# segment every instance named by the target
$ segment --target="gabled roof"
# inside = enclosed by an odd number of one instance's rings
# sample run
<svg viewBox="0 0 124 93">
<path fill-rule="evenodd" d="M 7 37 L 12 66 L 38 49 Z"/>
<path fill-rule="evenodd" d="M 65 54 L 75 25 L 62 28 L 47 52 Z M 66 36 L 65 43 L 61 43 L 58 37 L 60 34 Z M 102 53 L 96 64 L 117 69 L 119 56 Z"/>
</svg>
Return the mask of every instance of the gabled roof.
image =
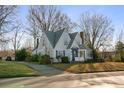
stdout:
<svg viewBox="0 0 124 93">
<path fill-rule="evenodd" d="M 63 32 L 63 30 L 61 30 L 59 31 L 53 32 L 49 31 L 45 31 L 45 33 L 53 48 L 55 48 L 56 45 L 61 36 Z"/>
<path fill-rule="evenodd" d="M 53 48 L 55 48 L 55 47 L 61 36 L 64 31 L 65 30 L 62 30 L 54 32 L 48 31 L 43 32 L 45 33 Z M 75 38 L 78 33 L 79 32 L 74 32 L 76 33 L 69 33 L 70 39 L 71 39 L 67 48 L 69 49 L 72 45 Z"/>
<path fill-rule="evenodd" d="M 72 45 L 75 38 L 78 32 L 74 32 L 76 33 L 69 33 L 69 35 L 71 39 L 71 40 L 67 48 L 69 49 Z"/>
</svg>

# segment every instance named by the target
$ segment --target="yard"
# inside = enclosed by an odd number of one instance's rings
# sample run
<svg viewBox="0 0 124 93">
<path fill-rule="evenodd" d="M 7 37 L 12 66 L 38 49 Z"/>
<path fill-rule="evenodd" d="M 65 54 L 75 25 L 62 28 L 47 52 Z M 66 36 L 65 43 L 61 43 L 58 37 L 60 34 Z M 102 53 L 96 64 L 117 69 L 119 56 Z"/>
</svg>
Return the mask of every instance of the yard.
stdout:
<svg viewBox="0 0 124 93">
<path fill-rule="evenodd" d="M 88 73 L 92 72 L 90 73 L 95 72 L 103 72 L 118 71 L 124 71 L 124 63 L 120 62 L 105 62 L 103 63 L 84 63 L 80 64 L 82 63 L 78 64 L 53 64 L 49 66 L 51 66 L 59 69 L 63 69 L 62 70 L 74 73 Z"/>
<path fill-rule="evenodd" d="M 16 77 L 22 77 L 31 76 L 35 76 L 39 75 L 37 71 L 35 71 L 32 69 L 23 64 L 15 62 L 0 62 L 0 78 Z"/>
</svg>

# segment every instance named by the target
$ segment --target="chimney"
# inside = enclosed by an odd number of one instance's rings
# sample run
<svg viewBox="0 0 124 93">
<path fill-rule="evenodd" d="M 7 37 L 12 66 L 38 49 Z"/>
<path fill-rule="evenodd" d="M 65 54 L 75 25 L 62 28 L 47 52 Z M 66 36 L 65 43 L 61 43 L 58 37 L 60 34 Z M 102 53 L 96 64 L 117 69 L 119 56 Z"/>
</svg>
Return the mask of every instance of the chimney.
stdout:
<svg viewBox="0 0 124 93">
<path fill-rule="evenodd" d="M 82 40 L 82 44 L 84 44 L 84 32 L 80 32 L 80 36 Z"/>
</svg>

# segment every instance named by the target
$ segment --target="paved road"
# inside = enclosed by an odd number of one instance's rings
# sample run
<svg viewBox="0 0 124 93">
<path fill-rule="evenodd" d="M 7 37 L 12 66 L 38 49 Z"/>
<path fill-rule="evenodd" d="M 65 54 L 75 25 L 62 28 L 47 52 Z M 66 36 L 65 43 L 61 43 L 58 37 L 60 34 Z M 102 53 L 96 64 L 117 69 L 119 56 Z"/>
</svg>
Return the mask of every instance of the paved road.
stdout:
<svg viewBox="0 0 124 93">
<path fill-rule="evenodd" d="M 0 79 L 0 87 L 16 87 L 21 88 L 21 87 L 40 88 L 46 87 L 49 88 L 62 88 L 60 87 L 64 88 L 71 87 L 71 88 L 76 87 L 108 87 L 124 87 L 124 71 L 116 72 L 110 72 L 94 73 L 77 74 L 68 73 L 51 67 L 48 67 L 44 65 L 30 64 L 26 64 L 29 66 L 36 69 L 40 72 L 41 72 L 41 76 L 35 77 L 26 77 L 16 78 L 4 79 Z"/>
</svg>

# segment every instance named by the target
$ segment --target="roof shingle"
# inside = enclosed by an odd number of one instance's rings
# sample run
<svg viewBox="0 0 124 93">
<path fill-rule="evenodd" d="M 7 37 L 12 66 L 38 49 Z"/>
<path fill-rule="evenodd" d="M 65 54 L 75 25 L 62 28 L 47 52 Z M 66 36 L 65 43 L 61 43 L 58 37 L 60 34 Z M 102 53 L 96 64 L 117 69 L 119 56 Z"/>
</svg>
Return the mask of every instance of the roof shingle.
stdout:
<svg viewBox="0 0 124 93">
<path fill-rule="evenodd" d="M 53 32 L 49 31 L 45 31 L 45 33 L 48 38 L 48 39 L 53 47 L 54 49 L 56 45 L 61 36 L 63 32 L 63 30 L 59 30 L 61 31 Z"/>
<path fill-rule="evenodd" d="M 67 48 L 69 49 L 73 43 L 74 40 L 78 32 L 74 32 L 76 33 L 69 33 L 69 35 L 71 39 L 71 40 Z"/>
</svg>

